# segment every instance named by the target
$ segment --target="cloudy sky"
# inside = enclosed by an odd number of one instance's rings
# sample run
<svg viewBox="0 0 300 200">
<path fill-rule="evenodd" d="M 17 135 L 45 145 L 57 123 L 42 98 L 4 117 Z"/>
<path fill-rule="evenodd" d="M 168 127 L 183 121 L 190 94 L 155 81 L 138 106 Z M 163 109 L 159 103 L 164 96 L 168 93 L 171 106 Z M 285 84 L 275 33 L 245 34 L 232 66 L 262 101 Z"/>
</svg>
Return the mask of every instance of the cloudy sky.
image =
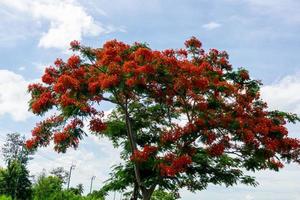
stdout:
<svg viewBox="0 0 300 200">
<path fill-rule="evenodd" d="M 215 48 L 229 52 L 231 63 L 236 67 L 246 67 L 251 73 L 252 77 L 263 81 L 262 95 L 271 107 L 300 114 L 300 66 L 299 62 L 300 50 L 300 0 L 153 0 L 149 1 L 145 0 L 0 0 L 0 145 L 4 141 L 6 132 L 20 132 L 28 137 L 32 128 L 40 119 L 29 113 L 27 105 L 28 97 L 26 90 L 28 83 L 38 80 L 46 66 L 50 65 L 57 57 L 65 58 L 71 53 L 67 51 L 70 40 L 80 40 L 83 44 L 95 47 L 100 46 L 104 41 L 115 38 L 130 43 L 137 41 L 146 42 L 154 49 L 175 48 L 183 47 L 183 41 L 192 36 L 196 36 L 202 41 L 205 49 Z M 111 144 L 103 138 L 89 137 L 82 142 L 78 150 L 70 150 L 65 154 L 57 154 L 52 151 L 51 147 L 39 150 L 29 167 L 33 174 L 56 167 L 62 166 L 68 169 L 72 163 L 76 165 L 71 182 L 71 186 L 82 182 L 88 192 L 90 178 L 95 175 L 95 188 L 99 187 L 107 177 L 111 165 L 119 162 L 118 151 L 112 148 Z M 300 171 L 299 165 L 288 165 L 279 173 L 265 171 L 257 174 L 260 185 L 255 188 L 240 185 L 230 188 L 215 186 L 209 186 L 207 190 L 195 193 L 182 191 L 182 199 L 195 200 L 201 199 L 244 200 L 294 200 L 299 199 Z M 300 125 L 289 125 L 290 134 L 295 137 L 299 137 Z M 107 110 L 111 109 L 111 105 L 104 105 L 102 109 Z"/>
</svg>

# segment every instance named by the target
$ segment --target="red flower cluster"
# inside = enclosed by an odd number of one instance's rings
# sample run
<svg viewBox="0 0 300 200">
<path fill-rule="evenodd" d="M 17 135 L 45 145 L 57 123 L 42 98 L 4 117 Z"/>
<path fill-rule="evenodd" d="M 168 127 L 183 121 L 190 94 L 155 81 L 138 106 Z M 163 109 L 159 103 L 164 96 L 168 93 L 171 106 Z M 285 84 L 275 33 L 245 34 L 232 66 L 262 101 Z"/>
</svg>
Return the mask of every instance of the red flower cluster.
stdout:
<svg viewBox="0 0 300 200">
<path fill-rule="evenodd" d="M 36 137 L 34 138 L 32 138 L 26 141 L 25 144 L 26 148 L 30 150 L 35 148 L 37 144 L 37 142 L 38 142 Z"/>
<path fill-rule="evenodd" d="M 145 162 L 150 158 L 148 157 L 156 153 L 157 151 L 157 147 L 153 146 L 146 145 L 146 147 L 145 145 L 142 151 L 138 150 L 134 151 L 133 155 L 131 156 L 131 160 L 135 161 L 136 162 Z"/>
<path fill-rule="evenodd" d="M 59 132 L 55 133 L 53 137 L 54 139 L 54 143 L 56 144 L 60 144 L 62 142 L 66 141 L 70 136 L 68 133 L 64 132 Z"/>
<path fill-rule="evenodd" d="M 169 153 L 165 158 L 166 161 L 171 163 L 172 164 L 168 165 L 162 163 L 159 165 L 160 173 L 163 176 L 175 176 L 176 174 L 184 172 L 188 166 L 188 165 L 192 164 L 192 160 L 190 156 L 186 155 L 182 155 L 176 158 L 173 154 L 172 158 Z"/>
<path fill-rule="evenodd" d="M 31 131 L 32 135 L 32 138 L 26 141 L 26 147 L 29 149 L 33 149 L 37 147 L 38 145 L 45 146 L 49 144 L 49 140 L 51 139 L 52 132 L 51 134 L 51 129 L 56 126 L 62 123 L 63 121 L 63 117 L 59 116 L 53 116 L 39 123 L 37 123 L 36 127 Z"/>
<path fill-rule="evenodd" d="M 117 75 L 109 75 L 101 74 L 99 77 L 99 84 L 101 89 L 104 90 L 117 85 L 119 80 Z"/>
<path fill-rule="evenodd" d="M 185 42 L 185 46 L 188 48 L 194 47 L 195 48 L 201 48 L 202 44 L 196 37 L 192 37 L 192 38 L 188 40 Z"/>
<path fill-rule="evenodd" d="M 72 146 L 75 148 L 77 147 L 79 142 L 79 138 L 81 138 L 81 132 L 80 132 L 77 130 L 83 127 L 83 122 L 79 119 L 73 119 L 69 124 L 65 126 L 63 130 L 61 132 L 57 132 L 53 135 L 53 139 L 54 143 L 55 144 L 54 149 L 59 152 L 65 152 L 65 151 L 68 147 Z"/>
<path fill-rule="evenodd" d="M 248 80 L 250 78 L 249 75 L 248 71 L 244 70 L 241 70 L 239 74 L 242 79 L 244 80 Z"/>
<path fill-rule="evenodd" d="M 152 60 L 152 54 L 151 50 L 150 50 L 146 48 L 140 48 L 135 52 L 134 57 L 135 61 L 138 63 L 143 64 L 144 62 L 148 62 Z"/>
<path fill-rule="evenodd" d="M 165 132 L 161 135 L 160 142 L 163 144 L 171 142 L 174 142 L 178 140 L 185 135 L 188 135 L 198 131 L 198 127 L 194 124 L 190 123 L 189 122 L 186 126 L 182 127 L 177 126 L 177 127 L 172 130 Z"/>
<path fill-rule="evenodd" d="M 63 94 L 64 93 L 69 89 L 73 89 L 78 90 L 80 87 L 80 81 L 75 78 L 69 75 L 65 75 L 67 74 L 60 76 L 57 81 L 53 88 L 53 89 L 55 92 Z"/>
<path fill-rule="evenodd" d="M 68 60 L 68 62 L 67 62 L 70 67 L 73 68 L 77 68 L 78 66 L 81 62 L 80 57 L 76 55 L 72 55 Z"/>
<path fill-rule="evenodd" d="M 56 69 L 52 67 L 49 67 L 45 69 L 45 72 L 43 76 L 42 77 L 42 81 L 47 84 L 50 85 L 56 81 L 58 75 L 58 71 Z"/>
<path fill-rule="evenodd" d="M 45 92 L 40 95 L 38 99 L 31 104 L 31 108 L 33 113 L 40 113 L 43 109 L 48 107 L 49 106 L 53 105 L 54 102 L 53 101 L 52 95 L 50 91 L 46 92 Z"/>
<path fill-rule="evenodd" d="M 90 120 L 90 130 L 97 133 L 101 133 L 103 131 L 107 128 L 107 126 L 101 119 L 97 118 L 94 118 Z"/>
<path fill-rule="evenodd" d="M 279 161 L 272 158 L 270 161 L 271 164 L 275 165 L 276 168 L 283 168 L 284 167 L 283 163 Z"/>
<path fill-rule="evenodd" d="M 216 144 L 212 144 L 207 150 L 209 154 L 210 155 L 214 157 L 222 155 L 224 152 L 225 148 L 224 144 L 220 143 Z"/>
<path fill-rule="evenodd" d="M 74 99 L 68 96 L 70 95 L 67 93 L 65 93 L 60 97 L 59 101 L 62 107 L 66 107 L 70 105 L 76 105 L 77 101 Z"/>
<path fill-rule="evenodd" d="M 70 43 L 71 49 L 75 50 L 79 48 L 80 46 L 80 42 L 76 40 L 75 40 L 71 42 Z"/>
</svg>

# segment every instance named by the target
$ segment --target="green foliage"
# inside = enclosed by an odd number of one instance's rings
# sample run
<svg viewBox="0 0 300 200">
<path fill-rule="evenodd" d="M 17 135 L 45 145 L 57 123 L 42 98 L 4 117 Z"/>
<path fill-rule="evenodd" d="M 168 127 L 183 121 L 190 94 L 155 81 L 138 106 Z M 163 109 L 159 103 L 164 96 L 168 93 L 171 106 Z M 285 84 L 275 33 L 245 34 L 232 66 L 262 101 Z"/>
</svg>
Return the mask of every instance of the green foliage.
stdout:
<svg viewBox="0 0 300 200">
<path fill-rule="evenodd" d="M 0 198 L 0 200 L 12 200 L 11 197 L 3 195 L 1 195 Z"/>
<path fill-rule="evenodd" d="M 75 188 L 71 188 L 67 190 L 62 189 L 62 185 L 63 183 L 61 178 L 57 176 L 47 176 L 44 174 L 40 176 L 39 175 L 37 182 L 33 187 L 34 195 L 33 200 L 103 200 L 105 199 L 101 196 L 95 194 L 97 193 L 94 193 L 86 197 L 85 196 L 81 196 L 83 192 L 83 185 L 81 184 L 77 185 Z"/>
<path fill-rule="evenodd" d="M 84 187 L 83 189 L 83 184 L 79 184 L 75 187 L 72 187 L 68 190 L 75 194 L 81 196 L 83 193 Z"/>
<path fill-rule="evenodd" d="M 151 200 L 175 200 L 179 198 L 176 197 L 176 193 L 169 193 L 164 191 L 160 189 L 155 191 L 154 190 L 153 196 L 152 194 Z"/>
<path fill-rule="evenodd" d="M 42 200 L 40 199 L 47 200 L 54 200 L 55 195 L 57 195 L 61 192 L 62 188 L 62 183 L 61 179 L 55 176 L 51 176 L 45 177 L 47 176 L 43 175 L 39 177 L 37 182 L 34 186 L 33 188 L 34 194 L 34 200 Z"/>
<path fill-rule="evenodd" d="M 23 200 L 27 200 L 31 199 L 32 190 L 31 189 L 31 183 L 29 179 L 29 173 L 25 166 L 22 164 L 17 160 L 13 161 L 9 161 L 7 169 L 4 169 L 0 170 L 0 194 L 4 194 L 11 197 L 12 199 Z"/>
<path fill-rule="evenodd" d="M 105 199 L 102 193 L 98 191 L 93 191 L 92 193 L 87 195 L 87 196 L 82 199 L 86 200 L 105 200 Z"/>
<path fill-rule="evenodd" d="M 61 191 L 55 193 L 51 195 L 46 199 L 44 200 L 82 200 L 85 198 L 83 198 L 79 195 L 75 194 L 71 191 L 65 190 Z"/>
</svg>

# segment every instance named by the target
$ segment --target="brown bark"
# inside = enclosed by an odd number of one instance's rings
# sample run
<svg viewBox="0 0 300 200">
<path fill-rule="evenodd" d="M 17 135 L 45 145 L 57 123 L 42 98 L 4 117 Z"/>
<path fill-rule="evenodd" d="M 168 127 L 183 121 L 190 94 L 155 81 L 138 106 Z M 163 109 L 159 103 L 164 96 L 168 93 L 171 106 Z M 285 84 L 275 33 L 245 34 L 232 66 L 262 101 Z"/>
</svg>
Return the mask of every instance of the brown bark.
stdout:
<svg viewBox="0 0 300 200">
<path fill-rule="evenodd" d="M 149 189 L 145 189 L 143 192 L 143 200 L 150 200 L 151 197 L 155 189 L 156 185 L 151 186 Z"/>
</svg>

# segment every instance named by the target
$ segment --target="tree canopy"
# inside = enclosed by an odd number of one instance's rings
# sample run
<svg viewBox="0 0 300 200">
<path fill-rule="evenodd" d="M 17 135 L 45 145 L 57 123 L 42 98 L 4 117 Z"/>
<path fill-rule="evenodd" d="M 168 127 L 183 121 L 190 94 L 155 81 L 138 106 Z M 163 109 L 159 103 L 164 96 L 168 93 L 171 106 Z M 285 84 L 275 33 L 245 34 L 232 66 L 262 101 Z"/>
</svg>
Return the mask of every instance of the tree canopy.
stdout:
<svg viewBox="0 0 300 200">
<path fill-rule="evenodd" d="M 283 167 L 283 162 L 299 162 L 300 140 L 288 136 L 286 122 L 296 123 L 299 119 L 296 115 L 279 111 L 269 111 L 266 103 L 260 97 L 260 82 L 252 79 L 246 69 L 234 69 L 229 62 L 227 52 L 214 49 L 205 52 L 200 41 L 193 37 L 185 42 L 185 49 L 152 50 L 147 44 L 137 43 L 131 45 L 115 40 L 109 41 L 99 48 L 86 47 L 73 40 L 71 47 L 76 53 L 67 60 L 57 59 L 53 66 L 47 67 L 41 81 L 44 83 L 29 84 L 29 91 L 31 95 L 30 108 L 33 113 L 41 115 L 53 109 L 57 110 L 58 114 L 42 121 L 32 130 L 32 138 L 25 143 L 30 150 L 47 145 L 53 140 L 55 151 L 64 152 L 70 147 L 77 148 L 80 140 L 88 134 L 83 131 L 84 121 L 88 124 L 90 130 L 93 134 L 107 137 L 112 140 L 114 145 L 124 147 L 121 155 L 125 163 L 115 167 L 108 182 L 102 189 L 104 193 L 111 190 L 131 190 L 132 199 L 142 198 L 148 200 L 156 187 L 173 192 L 185 187 L 192 191 L 205 189 L 209 183 L 231 185 L 239 183 L 255 185 L 255 178 L 244 174 L 245 170 L 256 171 L 266 169 L 277 170 Z M 110 102 L 116 107 L 107 117 L 98 106 L 104 102 Z"/>
</svg>

